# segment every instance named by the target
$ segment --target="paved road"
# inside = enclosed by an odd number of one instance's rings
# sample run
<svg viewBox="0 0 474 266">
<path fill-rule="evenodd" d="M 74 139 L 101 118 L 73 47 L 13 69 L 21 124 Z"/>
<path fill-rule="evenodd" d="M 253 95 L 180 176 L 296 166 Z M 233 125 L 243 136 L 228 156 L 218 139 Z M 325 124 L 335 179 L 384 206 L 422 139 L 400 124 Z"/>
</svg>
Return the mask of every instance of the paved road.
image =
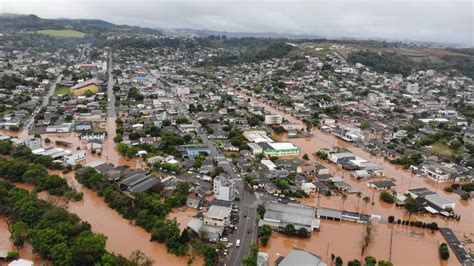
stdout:
<svg viewBox="0 0 474 266">
<path fill-rule="evenodd" d="M 237 175 L 231 162 L 222 164 L 220 164 L 226 172 L 235 182 L 241 199 L 238 205 L 240 210 L 239 215 L 239 222 L 237 226 L 238 228 L 230 240 L 234 240 L 234 245 L 229 252 L 228 257 L 227 265 L 232 266 L 241 265 L 242 260 L 249 255 L 250 247 L 252 244 L 256 242 L 258 228 L 257 230 L 256 208 L 258 204 L 258 202 L 254 193 L 245 189 L 245 181 Z M 206 145 L 210 148 L 212 157 L 225 156 L 213 140 L 209 140 L 207 135 L 203 128 L 198 129 L 198 134 Z M 239 238 L 241 242 L 240 247 L 235 247 L 235 242 Z M 247 217 L 243 217 L 246 212 Z M 250 229 L 250 233 L 246 232 Z"/>
<path fill-rule="evenodd" d="M 109 50 L 109 61 L 107 66 L 108 70 L 108 75 L 107 92 L 108 102 L 107 113 L 108 117 L 112 118 L 116 117 L 115 99 L 114 90 L 113 92 L 114 78 L 112 73 L 113 67 L 112 56 L 112 52 L 113 51 Z"/>
<path fill-rule="evenodd" d="M 43 98 L 41 105 L 37 107 L 34 111 L 32 115 L 25 124 L 23 128 L 25 130 L 29 130 L 32 126 L 35 120 L 36 115 L 40 112 L 40 110 L 48 105 L 50 97 L 53 95 L 56 89 L 58 83 L 62 80 L 63 76 L 61 73 L 56 79 L 54 83 L 50 86 L 49 90 L 47 93 Z"/>
</svg>

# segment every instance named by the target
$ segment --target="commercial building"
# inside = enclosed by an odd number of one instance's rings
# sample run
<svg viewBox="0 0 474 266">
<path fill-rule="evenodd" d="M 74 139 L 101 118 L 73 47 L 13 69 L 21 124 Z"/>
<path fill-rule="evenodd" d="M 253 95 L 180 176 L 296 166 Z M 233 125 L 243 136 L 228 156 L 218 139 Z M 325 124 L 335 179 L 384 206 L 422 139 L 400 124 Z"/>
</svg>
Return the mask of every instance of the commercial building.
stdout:
<svg viewBox="0 0 474 266">
<path fill-rule="evenodd" d="M 288 224 L 293 224 L 296 229 L 305 228 L 310 232 L 315 229 L 319 229 L 320 225 L 320 220 L 316 218 L 316 208 L 314 207 L 296 204 L 285 204 L 272 201 L 273 202 L 267 202 L 264 204 L 265 208 L 265 214 L 263 218 L 259 222 L 259 226 L 270 225 L 273 229 L 277 231 L 282 229 Z"/>
<path fill-rule="evenodd" d="M 265 115 L 265 124 L 268 125 L 278 125 L 282 123 L 283 121 L 283 117 L 280 115 Z"/>
<path fill-rule="evenodd" d="M 224 174 L 220 174 L 214 178 L 213 185 L 213 191 L 215 196 L 217 200 L 233 201 L 235 197 L 235 186 L 234 181 L 230 180 L 228 176 Z"/>
<path fill-rule="evenodd" d="M 418 200 L 422 201 L 424 200 L 425 209 L 433 213 L 440 213 L 444 215 L 448 215 L 445 210 L 448 209 L 454 210 L 456 203 L 440 195 L 433 191 L 431 191 L 425 188 L 417 188 L 415 189 L 411 189 L 407 191 L 412 197 Z"/>
<path fill-rule="evenodd" d="M 263 148 L 263 152 L 266 156 L 273 157 L 298 156 L 300 152 L 300 149 L 289 142 L 276 142 L 270 143 L 263 142 L 258 144 Z"/>
<path fill-rule="evenodd" d="M 214 205 L 212 205 L 204 215 L 203 221 L 205 225 L 210 225 L 222 227 L 228 226 L 230 224 L 230 220 L 231 208 L 222 206 Z"/>
<path fill-rule="evenodd" d="M 71 165 L 83 160 L 86 158 L 86 152 L 82 150 L 78 151 L 68 154 L 64 156 L 64 162 Z"/>
<path fill-rule="evenodd" d="M 421 169 L 422 175 L 436 182 L 446 182 L 450 181 L 451 177 L 455 172 L 455 171 L 445 166 L 436 164 L 432 164 L 428 165 L 423 165 Z"/>
<path fill-rule="evenodd" d="M 278 266 L 293 266 L 297 265 L 302 266 L 327 266 L 327 264 L 326 263 L 322 261 L 321 257 L 306 251 L 297 248 L 293 248 L 290 252 L 286 257 L 280 257 L 276 260 L 275 264 Z"/>
<path fill-rule="evenodd" d="M 185 145 L 180 147 L 185 149 L 184 150 L 183 156 L 189 158 L 194 158 L 200 155 L 200 153 L 203 153 L 210 154 L 211 152 L 210 148 L 206 146 L 189 145 Z"/>
<path fill-rule="evenodd" d="M 99 86 L 99 81 L 96 79 L 89 79 L 74 86 L 70 88 L 70 91 L 72 95 L 77 96 L 87 94 L 85 93 L 89 91 L 92 93 L 97 93 L 99 90 L 100 84 Z"/>
<path fill-rule="evenodd" d="M 265 142 L 270 143 L 274 141 L 269 137 L 267 136 L 266 132 L 262 131 L 246 131 L 242 133 L 244 134 L 243 135 L 248 141 L 256 143 L 257 143 Z"/>
</svg>

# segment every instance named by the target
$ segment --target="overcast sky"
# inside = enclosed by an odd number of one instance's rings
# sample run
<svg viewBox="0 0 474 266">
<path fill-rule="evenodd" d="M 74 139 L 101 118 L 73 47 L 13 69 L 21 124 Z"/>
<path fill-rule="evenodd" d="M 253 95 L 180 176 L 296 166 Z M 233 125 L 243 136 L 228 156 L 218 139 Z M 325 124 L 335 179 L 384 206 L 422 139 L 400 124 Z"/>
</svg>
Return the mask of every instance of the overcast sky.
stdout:
<svg viewBox="0 0 474 266">
<path fill-rule="evenodd" d="M 303 1 L 293 0 L 268 1 L 256 0 L 252 1 L 218 0 L 211 1 L 203 0 L 114 0 L 0 0 L 0 12 L 34 14 L 46 18 L 96 18 L 119 24 L 135 25 L 156 28 L 188 28 L 238 32 L 268 32 L 310 34 L 331 38 L 344 37 L 430 41 L 473 45 L 473 32 L 474 0 L 307 0 Z"/>
</svg>

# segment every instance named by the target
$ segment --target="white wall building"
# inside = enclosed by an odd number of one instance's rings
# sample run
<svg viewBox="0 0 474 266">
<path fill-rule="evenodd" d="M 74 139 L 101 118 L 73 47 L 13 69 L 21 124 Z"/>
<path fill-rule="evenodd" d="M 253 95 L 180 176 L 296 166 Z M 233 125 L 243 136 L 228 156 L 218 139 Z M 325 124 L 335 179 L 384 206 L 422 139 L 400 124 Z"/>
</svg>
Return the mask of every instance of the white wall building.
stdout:
<svg viewBox="0 0 474 266">
<path fill-rule="evenodd" d="M 278 125 L 282 123 L 283 119 L 284 118 L 280 115 L 265 115 L 265 124 L 268 125 Z"/>
<path fill-rule="evenodd" d="M 216 199 L 220 200 L 229 201 L 233 201 L 235 197 L 235 186 L 234 181 L 230 180 L 228 176 L 224 174 L 220 174 L 214 178 L 213 185 L 213 191 L 216 198 Z"/>
<path fill-rule="evenodd" d="M 64 162 L 68 164 L 74 164 L 80 161 L 85 159 L 86 157 L 86 152 L 82 150 L 78 151 L 68 154 L 64 156 Z"/>
</svg>

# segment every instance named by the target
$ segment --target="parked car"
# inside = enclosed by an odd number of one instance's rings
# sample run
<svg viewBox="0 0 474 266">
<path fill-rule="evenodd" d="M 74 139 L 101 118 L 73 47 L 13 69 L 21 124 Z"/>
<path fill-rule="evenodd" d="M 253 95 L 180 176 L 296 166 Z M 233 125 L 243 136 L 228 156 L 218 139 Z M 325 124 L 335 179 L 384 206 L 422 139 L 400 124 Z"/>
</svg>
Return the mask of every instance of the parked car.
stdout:
<svg viewBox="0 0 474 266">
<path fill-rule="evenodd" d="M 240 240 L 239 238 L 236 242 L 236 247 L 239 247 L 240 245 Z"/>
</svg>

